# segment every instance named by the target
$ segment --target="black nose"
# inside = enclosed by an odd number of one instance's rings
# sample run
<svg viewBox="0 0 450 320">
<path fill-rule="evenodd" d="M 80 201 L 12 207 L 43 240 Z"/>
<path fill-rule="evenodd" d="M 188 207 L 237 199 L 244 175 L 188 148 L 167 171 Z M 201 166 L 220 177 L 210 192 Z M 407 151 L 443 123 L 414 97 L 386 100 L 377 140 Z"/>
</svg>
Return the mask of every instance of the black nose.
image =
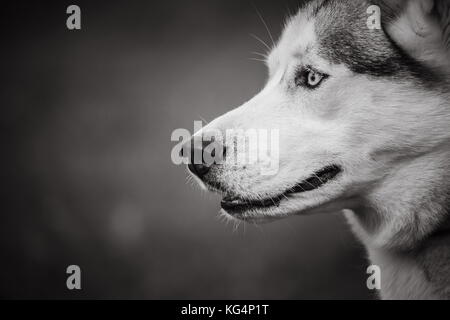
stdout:
<svg viewBox="0 0 450 320">
<path fill-rule="evenodd" d="M 214 139 L 206 140 L 201 137 L 194 136 L 184 147 L 182 151 L 184 155 L 189 157 L 188 168 L 190 171 L 201 179 L 208 173 L 213 165 L 222 163 L 225 155 L 225 147 L 218 141 Z"/>
</svg>

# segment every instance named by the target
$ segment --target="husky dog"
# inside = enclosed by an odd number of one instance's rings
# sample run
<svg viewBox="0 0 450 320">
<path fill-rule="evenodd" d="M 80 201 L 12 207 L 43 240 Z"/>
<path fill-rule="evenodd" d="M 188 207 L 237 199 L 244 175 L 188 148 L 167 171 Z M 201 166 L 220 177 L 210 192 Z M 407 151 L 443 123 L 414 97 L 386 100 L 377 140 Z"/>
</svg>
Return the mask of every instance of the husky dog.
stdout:
<svg viewBox="0 0 450 320">
<path fill-rule="evenodd" d="M 450 101 L 448 37 L 448 0 L 414 0 L 405 1 L 331 0 L 316 0 L 303 3 L 298 13 L 287 21 L 284 32 L 266 60 L 270 74 L 265 88 L 248 102 L 211 122 L 193 137 L 203 137 L 207 132 L 234 129 L 262 128 L 279 130 L 279 171 L 271 176 L 261 175 L 258 162 L 251 164 L 190 164 L 189 168 L 203 186 L 223 194 L 222 212 L 233 218 L 255 223 L 270 221 L 288 216 L 343 211 L 354 232 L 366 247 L 370 260 L 381 268 L 381 297 L 385 299 L 450 299 Z M 370 28 L 368 21 L 373 4 L 380 10 L 382 28 Z M 236 143 L 223 141 L 224 155 L 236 150 Z"/>
</svg>

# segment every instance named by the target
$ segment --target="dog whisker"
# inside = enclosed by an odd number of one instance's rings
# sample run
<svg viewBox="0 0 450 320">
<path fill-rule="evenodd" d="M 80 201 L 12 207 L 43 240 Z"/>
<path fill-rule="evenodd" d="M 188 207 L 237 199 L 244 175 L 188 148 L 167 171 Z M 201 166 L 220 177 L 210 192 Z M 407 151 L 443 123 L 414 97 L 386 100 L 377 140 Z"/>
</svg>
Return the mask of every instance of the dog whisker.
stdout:
<svg viewBox="0 0 450 320">
<path fill-rule="evenodd" d="M 271 40 L 273 46 L 275 46 L 275 42 L 271 32 L 266 22 L 259 11 L 253 3 L 254 8 L 256 12 L 263 24 Z"/>
<path fill-rule="evenodd" d="M 265 59 L 269 58 L 268 57 L 268 55 L 263 53 L 255 52 L 250 52 L 253 54 L 263 57 Z"/>
<path fill-rule="evenodd" d="M 271 51 L 271 47 L 265 42 L 260 38 L 254 34 L 251 34 L 249 35 L 258 41 L 262 44 L 270 51 Z"/>
<path fill-rule="evenodd" d="M 254 58 L 249 58 L 249 60 L 251 60 L 265 63 L 266 61 L 262 59 Z"/>
<path fill-rule="evenodd" d="M 205 120 L 203 117 L 199 116 L 199 119 L 203 121 L 205 124 L 209 124 L 209 121 Z"/>
</svg>

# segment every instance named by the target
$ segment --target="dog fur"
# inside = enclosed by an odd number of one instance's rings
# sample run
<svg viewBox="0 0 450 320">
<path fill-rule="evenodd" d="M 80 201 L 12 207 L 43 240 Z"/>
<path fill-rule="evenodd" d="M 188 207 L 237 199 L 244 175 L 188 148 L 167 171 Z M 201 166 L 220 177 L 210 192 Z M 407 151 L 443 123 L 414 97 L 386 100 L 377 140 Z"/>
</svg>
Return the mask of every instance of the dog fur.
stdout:
<svg viewBox="0 0 450 320">
<path fill-rule="evenodd" d="M 412 0 L 401 3 L 397 1 L 339 0 L 316 0 L 305 3 L 296 15 L 288 20 L 283 34 L 267 59 L 269 78 L 265 87 L 258 95 L 238 108 L 216 119 L 195 135 L 200 136 L 211 130 L 260 128 L 280 130 L 280 170 L 274 177 L 259 175 L 259 163 L 248 165 L 215 165 L 200 183 L 214 190 L 252 200 L 274 197 L 325 166 L 336 163 L 343 169 L 337 178 L 314 190 L 293 195 L 271 208 L 256 208 L 232 217 L 252 222 L 264 222 L 292 215 L 343 211 L 354 232 L 366 247 L 370 260 L 381 268 L 381 297 L 385 299 L 450 299 L 450 126 L 450 93 L 449 76 L 450 64 L 445 14 L 437 15 L 438 6 L 446 6 L 440 1 Z M 294 80 L 305 65 L 328 75 L 318 88 L 311 89 L 297 86 Z M 377 3 L 381 8 L 382 30 L 367 28 L 367 7 Z"/>
</svg>

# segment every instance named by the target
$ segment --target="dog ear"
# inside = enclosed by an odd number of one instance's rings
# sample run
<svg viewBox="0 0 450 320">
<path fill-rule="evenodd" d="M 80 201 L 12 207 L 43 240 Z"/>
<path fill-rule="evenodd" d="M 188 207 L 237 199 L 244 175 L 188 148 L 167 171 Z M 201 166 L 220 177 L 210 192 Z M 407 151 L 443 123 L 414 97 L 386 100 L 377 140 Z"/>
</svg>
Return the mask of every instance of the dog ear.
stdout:
<svg viewBox="0 0 450 320">
<path fill-rule="evenodd" d="M 448 9 L 450 5 L 448 0 L 378 0 L 377 3 L 381 9 L 381 19 L 385 30 L 394 42 L 417 58 L 425 60 L 429 59 L 438 52 L 445 53 L 445 44 L 450 41 L 450 27 L 448 27 L 450 20 Z M 445 24 L 447 27 L 447 39 L 445 36 Z"/>
<path fill-rule="evenodd" d="M 391 24 L 401 16 L 401 15 L 405 10 L 406 6 L 406 2 L 401 0 L 373 0 L 373 3 L 380 7 L 382 15 L 382 23 L 385 27 Z"/>
<path fill-rule="evenodd" d="M 446 0 L 435 0 L 435 9 L 440 19 L 441 26 L 443 37 L 443 41 L 446 48 L 446 49 L 450 51 L 450 1 Z"/>
</svg>

